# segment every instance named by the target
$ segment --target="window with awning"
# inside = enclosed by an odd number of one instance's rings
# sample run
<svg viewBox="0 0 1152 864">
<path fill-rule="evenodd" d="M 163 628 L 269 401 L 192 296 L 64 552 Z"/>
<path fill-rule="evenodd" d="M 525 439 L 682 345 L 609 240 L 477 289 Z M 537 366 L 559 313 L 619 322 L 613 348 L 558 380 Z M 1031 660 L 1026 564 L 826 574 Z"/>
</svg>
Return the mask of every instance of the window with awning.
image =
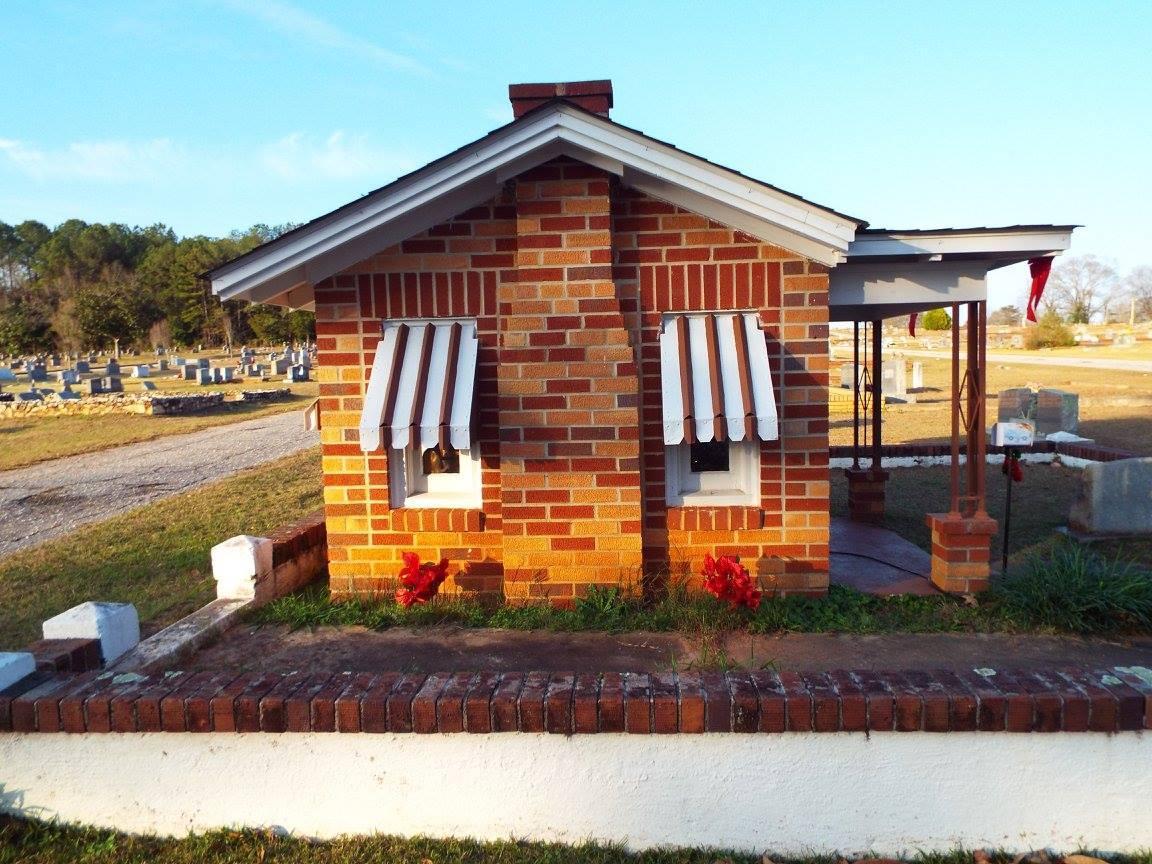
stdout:
<svg viewBox="0 0 1152 864">
<path fill-rule="evenodd" d="M 390 448 L 402 450 L 416 444 L 422 452 L 433 448 L 469 451 L 473 444 L 473 404 L 478 344 L 475 320 L 409 321 L 385 322 L 370 375 L 360 422 L 360 445 L 363 452 L 378 452 L 387 440 Z"/>
<path fill-rule="evenodd" d="M 664 440 L 666 445 L 705 443 L 713 441 L 776 440 L 779 436 L 777 412 L 765 337 L 755 312 L 670 315 L 666 318 L 660 337 Z"/>
</svg>

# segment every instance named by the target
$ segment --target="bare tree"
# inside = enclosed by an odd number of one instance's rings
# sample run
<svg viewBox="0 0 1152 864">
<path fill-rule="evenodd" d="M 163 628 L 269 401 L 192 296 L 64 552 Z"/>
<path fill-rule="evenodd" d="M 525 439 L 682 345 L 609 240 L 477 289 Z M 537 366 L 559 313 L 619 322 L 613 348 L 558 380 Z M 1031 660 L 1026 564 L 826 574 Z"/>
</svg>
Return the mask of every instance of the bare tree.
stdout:
<svg viewBox="0 0 1152 864">
<path fill-rule="evenodd" d="M 1089 323 L 1095 318 L 1106 319 L 1109 308 L 1119 297 L 1119 279 L 1115 268 L 1091 255 L 1086 255 L 1066 259 L 1053 268 L 1041 303 L 1046 307 L 1054 310 L 1068 323 Z"/>
<path fill-rule="evenodd" d="M 1152 266 L 1143 265 L 1133 269 L 1125 278 L 1123 284 L 1124 297 L 1132 304 L 1137 320 L 1144 321 L 1152 321 Z"/>
</svg>

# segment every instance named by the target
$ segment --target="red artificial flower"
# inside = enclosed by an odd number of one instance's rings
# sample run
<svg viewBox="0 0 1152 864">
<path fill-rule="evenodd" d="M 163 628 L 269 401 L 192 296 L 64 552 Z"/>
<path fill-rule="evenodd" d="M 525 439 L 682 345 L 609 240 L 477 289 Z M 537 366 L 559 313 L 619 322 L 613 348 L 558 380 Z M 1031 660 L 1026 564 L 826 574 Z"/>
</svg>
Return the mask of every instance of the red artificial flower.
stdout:
<svg viewBox="0 0 1152 864">
<path fill-rule="evenodd" d="M 704 588 L 722 601 L 728 602 L 733 609 L 743 606 L 753 610 L 758 608 L 763 593 L 755 585 L 747 569 L 731 556 L 721 556 L 718 560 L 706 553 L 702 574 L 704 578 Z"/>
<path fill-rule="evenodd" d="M 441 559 L 438 565 L 430 562 L 421 564 L 418 554 L 406 551 L 403 555 L 404 565 L 399 574 L 399 579 L 402 587 L 398 588 L 395 595 L 398 603 L 407 608 L 417 603 L 424 603 L 434 597 L 447 576 L 448 559 Z"/>
</svg>

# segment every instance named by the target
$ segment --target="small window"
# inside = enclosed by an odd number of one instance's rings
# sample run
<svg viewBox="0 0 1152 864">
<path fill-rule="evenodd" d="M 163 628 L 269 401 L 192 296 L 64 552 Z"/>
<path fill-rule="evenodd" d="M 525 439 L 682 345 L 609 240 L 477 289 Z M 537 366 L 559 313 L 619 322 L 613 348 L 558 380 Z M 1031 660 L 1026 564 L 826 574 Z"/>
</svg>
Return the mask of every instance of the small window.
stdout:
<svg viewBox="0 0 1152 864">
<path fill-rule="evenodd" d="M 757 506 L 760 502 L 759 485 L 760 441 L 752 439 L 737 442 L 717 441 L 674 445 L 666 447 L 666 501 L 671 506 Z"/>
<path fill-rule="evenodd" d="M 690 451 L 689 468 L 691 473 L 712 472 L 729 472 L 729 441 L 712 441 L 710 442 L 695 442 L 690 445 Z"/>
<path fill-rule="evenodd" d="M 459 451 L 447 445 L 420 450 L 416 442 L 404 450 L 392 450 L 390 472 L 392 506 L 414 508 L 479 508 L 481 504 L 481 477 L 480 462 L 476 445 L 469 450 Z"/>
</svg>

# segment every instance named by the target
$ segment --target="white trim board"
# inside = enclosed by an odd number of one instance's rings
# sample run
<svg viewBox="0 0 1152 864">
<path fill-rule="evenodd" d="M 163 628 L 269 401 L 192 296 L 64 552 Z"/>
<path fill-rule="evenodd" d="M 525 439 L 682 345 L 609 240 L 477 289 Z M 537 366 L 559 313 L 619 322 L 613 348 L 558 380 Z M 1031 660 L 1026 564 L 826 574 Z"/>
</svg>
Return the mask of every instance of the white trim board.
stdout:
<svg viewBox="0 0 1152 864">
<path fill-rule="evenodd" d="M 266 300 L 328 277 L 386 247 L 414 235 L 494 196 L 504 180 L 563 154 L 617 173 L 651 194 L 728 224 L 832 267 L 844 259 L 858 226 L 856 221 L 763 184 L 570 105 L 558 103 L 499 130 L 469 146 L 338 211 L 212 272 L 212 289 L 223 299 Z"/>
</svg>

